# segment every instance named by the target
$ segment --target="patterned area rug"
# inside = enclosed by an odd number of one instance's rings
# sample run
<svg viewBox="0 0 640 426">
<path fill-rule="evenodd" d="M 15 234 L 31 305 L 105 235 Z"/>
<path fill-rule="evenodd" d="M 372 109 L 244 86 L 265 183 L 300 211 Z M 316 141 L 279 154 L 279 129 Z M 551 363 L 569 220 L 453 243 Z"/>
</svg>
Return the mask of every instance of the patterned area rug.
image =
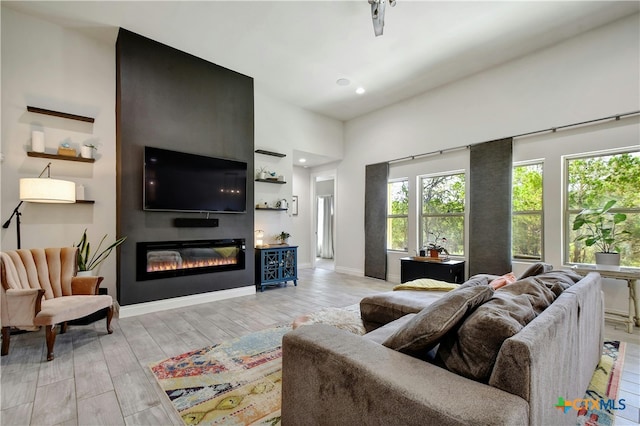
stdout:
<svg viewBox="0 0 640 426">
<path fill-rule="evenodd" d="M 617 399 L 621 376 L 623 369 L 625 350 L 625 343 L 616 341 L 605 341 L 603 347 L 601 359 L 595 371 L 591 381 L 585 394 L 584 399 L 598 401 L 598 404 L 591 404 L 578 411 L 578 425 L 601 426 L 610 426 L 614 425 L 615 419 L 615 411 L 622 407 Z M 605 404 L 599 402 L 604 400 Z"/>
<path fill-rule="evenodd" d="M 288 325 L 260 331 L 216 345 L 210 346 L 149 365 L 162 389 L 164 390 L 186 425 L 280 425 L 282 336 L 291 329 Z"/>
</svg>

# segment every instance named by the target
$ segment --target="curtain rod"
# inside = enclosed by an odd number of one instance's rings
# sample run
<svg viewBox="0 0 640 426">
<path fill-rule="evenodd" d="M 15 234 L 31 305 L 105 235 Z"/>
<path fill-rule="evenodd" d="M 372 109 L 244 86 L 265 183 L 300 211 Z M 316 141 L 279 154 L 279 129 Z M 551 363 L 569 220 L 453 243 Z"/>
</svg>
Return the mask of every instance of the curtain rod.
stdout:
<svg viewBox="0 0 640 426">
<path fill-rule="evenodd" d="M 559 130 L 595 123 L 603 121 L 615 119 L 617 121 L 624 117 L 640 114 L 640 110 L 624 113 L 623 113 L 595 119 L 559 126 L 544 129 L 496 139 L 497 140 L 509 138 L 516 138 L 548 132 L 554 133 Z M 480 142 L 461 146 L 438 150 L 425 153 L 398 158 L 388 161 L 389 164 L 394 163 L 413 160 L 430 156 L 442 154 L 446 152 L 451 152 L 470 148 L 470 147 L 485 142 Z"/>
</svg>

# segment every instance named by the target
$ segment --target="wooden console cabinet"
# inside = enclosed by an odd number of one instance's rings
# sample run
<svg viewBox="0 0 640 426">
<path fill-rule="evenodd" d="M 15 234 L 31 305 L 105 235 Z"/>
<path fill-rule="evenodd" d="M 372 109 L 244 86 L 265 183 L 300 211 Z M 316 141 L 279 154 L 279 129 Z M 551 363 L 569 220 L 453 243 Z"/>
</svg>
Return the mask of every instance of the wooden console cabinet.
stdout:
<svg viewBox="0 0 640 426">
<path fill-rule="evenodd" d="M 401 283 L 403 283 L 421 278 L 428 278 L 460 284 L 464 282 L 465 278 L 465 262 L 452 260 L 438 262 L 418 260 L 410 257 L 401 258 Z"/>
</svg>

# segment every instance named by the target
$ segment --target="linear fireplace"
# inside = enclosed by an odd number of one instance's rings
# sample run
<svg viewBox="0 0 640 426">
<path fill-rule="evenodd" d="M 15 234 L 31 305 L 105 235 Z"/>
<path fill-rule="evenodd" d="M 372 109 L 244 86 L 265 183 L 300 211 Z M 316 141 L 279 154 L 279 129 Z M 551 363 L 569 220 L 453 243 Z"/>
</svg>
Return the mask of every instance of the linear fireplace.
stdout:
<svg viewBox="0 0 640 426">
<path fill-rule="evenodd" d="M 138 281 L 189 275 L 245 269 L 245 239 L 219 239 L 217 240 L 165 241 L 157 242 L 137 242 L 136 275 Z"/>
</svg>

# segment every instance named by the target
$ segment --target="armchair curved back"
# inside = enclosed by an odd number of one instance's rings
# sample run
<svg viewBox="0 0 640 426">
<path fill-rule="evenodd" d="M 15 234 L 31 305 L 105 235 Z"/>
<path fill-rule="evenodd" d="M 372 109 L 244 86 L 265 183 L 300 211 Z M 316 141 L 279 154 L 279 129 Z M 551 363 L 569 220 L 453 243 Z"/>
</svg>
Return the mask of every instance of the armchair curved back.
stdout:
<svg viewBox="0 0 640 426">
<path fill-rule="evenodd" d="M 71 282 L 77 268 L 77 247 L 64 247 L 60 248 L 45 248 L 23 249 L 1 252 L 2 272 L 1 282 L 4 289 L 20 289 L 39 288 L 43 289 L 45 299 L 72 295 Z"/>
</svg>

